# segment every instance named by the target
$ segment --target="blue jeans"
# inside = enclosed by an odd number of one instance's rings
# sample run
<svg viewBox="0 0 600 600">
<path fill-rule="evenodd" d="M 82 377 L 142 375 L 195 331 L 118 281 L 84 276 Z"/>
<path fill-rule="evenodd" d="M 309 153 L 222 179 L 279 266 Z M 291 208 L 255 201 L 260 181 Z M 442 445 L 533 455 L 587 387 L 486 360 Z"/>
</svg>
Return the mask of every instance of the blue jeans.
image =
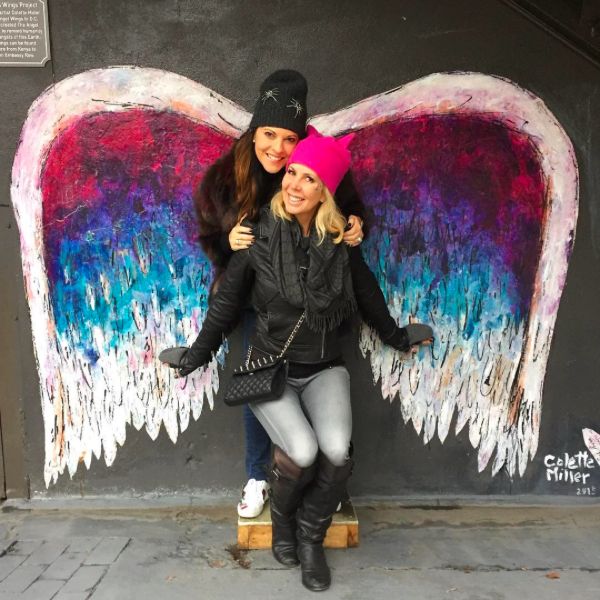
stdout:
<svg viewBox="0 0 600 600">
<path fill-rule="evenodd" d="M 243 406 L 243 412 L 245 435 L 245 466 L 248 479 L 266 480 L 268 467 L 270 460 L 271 441 L 268 435 L 248 405 Z M 243 345 L 243 356 L 246 356 L 249 343 L 249 337 L 254 328 L 256 320 L 256 314 L 251 310 L 245 310 L 242 319 Z"/>
</svg>

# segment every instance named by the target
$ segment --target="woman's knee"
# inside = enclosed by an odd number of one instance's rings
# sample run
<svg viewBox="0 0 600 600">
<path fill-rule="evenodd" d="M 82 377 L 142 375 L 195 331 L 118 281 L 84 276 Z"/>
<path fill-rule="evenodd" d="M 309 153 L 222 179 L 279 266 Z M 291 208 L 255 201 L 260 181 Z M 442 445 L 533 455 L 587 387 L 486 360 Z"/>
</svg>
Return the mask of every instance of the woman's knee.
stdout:
<svg viewBox="0 0 600 600">
<path fill-rule="evenodd" d="M 319 448 L 315 439 L 311 438 L 307 438 L 303 440 L 295 442 L 288 447 L 287 454 L 293 461 L 297 465 L 301 468 L 306 468 L 310 466 L 315 462 Z"/>
<path fill-rule="evenodd" d="M 336 466 L 343 466 L 347 461 L 349 457 L 349 441 L 345 439 L 332 441 L 325 444 L 322 444 L 320 449 L 330 463 Z"/>
</svg>

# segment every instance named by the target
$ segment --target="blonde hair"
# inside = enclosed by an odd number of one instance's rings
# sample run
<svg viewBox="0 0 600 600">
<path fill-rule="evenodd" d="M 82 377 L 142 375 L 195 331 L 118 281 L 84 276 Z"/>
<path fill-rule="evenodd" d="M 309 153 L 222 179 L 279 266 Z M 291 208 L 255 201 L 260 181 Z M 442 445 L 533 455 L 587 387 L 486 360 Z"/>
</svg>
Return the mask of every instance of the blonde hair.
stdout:
<svg viewBox="0 0 600 600">
<path fill-rule="evenodd" d="M 333 196 L 325 185 L 321 182 L 323 189 L 323 195 L 324 199 L 318 207 L 314 221 L 318 236 L 319 244 L 323 242 L 327 234 L 332 234 L 334 244 L 339 244 L 342 240 L 346 224 L 346 220 L 340 211 Z M 292 216 L 286 211 L 283 196 L 283 192 L 279 190 L 271 200 L 271 211 L 276 217 L 290 221 L 292 220 Z"/>
</svg>

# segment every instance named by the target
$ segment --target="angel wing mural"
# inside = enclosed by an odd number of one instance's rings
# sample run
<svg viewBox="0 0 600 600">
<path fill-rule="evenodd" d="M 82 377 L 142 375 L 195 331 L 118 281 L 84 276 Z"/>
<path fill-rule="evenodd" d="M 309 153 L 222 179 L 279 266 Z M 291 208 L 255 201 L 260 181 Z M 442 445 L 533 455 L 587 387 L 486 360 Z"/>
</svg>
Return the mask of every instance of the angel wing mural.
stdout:
<svg viewBox="0 0 600 600">
<path fill-rule="evenodd" d="M 493 474 L 505 465 L 510 474 L 523 473 L 538 444 L 544 372 L 554 323 L 572 247 L 577 213 L 577 168 L 572 147 L 563 130 L 541 101 L 507 80 L 479 74 L 460 73 L 433 75 L 312 121 L 320 130 L 335 135 L 355 130 L 353 173 L 373 216 L 371 234 L 363 249 L 386 294 L 394 316 L 402 323 L 412 318 L 434 323 L 438 338 L 430 351 L 411 361 L 386 347 L 365 326 L 360 341 L 384 397 L 401 402 L 403 416 L 428 442 L 436 433 L 443 442 L 456 415 L 455 431 L 467 427 L 472 445 L 479 449 L 479 469 L 484 470 L 494 452 Z M 19 226 L 26 291 L 30 307 L 46 437 L 45 479 L 48 485 L 67 469 L 72 476 L 82 461 L 89 467 L 93 454 L 110 465 L 126 437 L 126 426 L 144 427 L 154 440 L 162 423 L 173 441 L 201 413 L 204 397 L 210 404 L 218 387 L 218 360 L 183 382 L 157 364 L 158 349 L 192 341 L 205 315 L 211 266 L 198 248 L 191 195 L 207 168 L 249 124 L 249 113 L 203 86 L 170 72 L 130 67 L 94 70 L 66 79 L 47 90 L 30 108 L 14 163 L 11 192 Z"/>
</svg>

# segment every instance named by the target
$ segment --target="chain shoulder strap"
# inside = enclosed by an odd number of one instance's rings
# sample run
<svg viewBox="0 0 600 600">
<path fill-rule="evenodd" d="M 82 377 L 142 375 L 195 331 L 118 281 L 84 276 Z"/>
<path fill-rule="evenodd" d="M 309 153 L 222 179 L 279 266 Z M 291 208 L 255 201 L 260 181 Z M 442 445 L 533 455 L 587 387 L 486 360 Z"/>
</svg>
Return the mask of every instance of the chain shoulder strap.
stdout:
<svg viewBox="0 0 600 600">
<path fill-rule="evenodd" d="M 306 314 L 304 311 L 295 325 L 290 335 L 285 343 L 281 352 L 276 358 L 276 360 L 282 358 L 291 343 L 296 335 L 302 324 L 305 318 Z M 246 370 L 249 367 L 252 349 L 252 344 L 248 348 L 248 352 L 246 357 L 245 366 Z"/>
<path fill-rule="evenodd" d="M 281 352 L 277 357 L 277 360 L 281 358 L 287 350 L 293 339 L 297 333 L 305 318 L 306 314 L 307 313 L 303 312 L 287 340 Z"/>
</svg>

